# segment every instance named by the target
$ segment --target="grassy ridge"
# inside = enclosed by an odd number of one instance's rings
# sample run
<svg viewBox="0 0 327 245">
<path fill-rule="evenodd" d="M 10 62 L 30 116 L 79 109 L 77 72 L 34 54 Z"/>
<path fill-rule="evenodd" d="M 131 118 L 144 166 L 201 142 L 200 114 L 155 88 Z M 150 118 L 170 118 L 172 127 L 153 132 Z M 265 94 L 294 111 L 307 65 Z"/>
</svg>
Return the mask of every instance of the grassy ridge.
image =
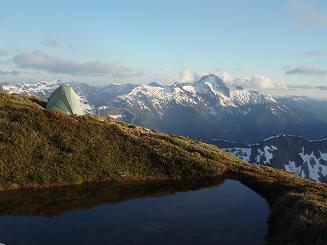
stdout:
<svg viewBox="0 0 327 245">
<path fill-rule="evenodd" d="M 313 182 L 283 171 L 261 166 L 246 164 L 233 155 L 225 153 L 214 146 L 191 140 L 187 138 L 163 134 L 158 132 L 94 116 L 71 117 L 56 112 L 43 110 L 44 102 L 37 98 L 31 98 L 18 95 L 0 94 L 0 189 L 15 189 L 33 187 L 41 187 L 71 185 L 87 182 L 114 181 L 119 182 L 158 180 L 230 178 L 237 179 L 256 191 L 268 200 L 272 211 L 269 221 L 269 230 L 268 241 L 273 244 L 297 243 L 322 244 L 327 241 L 327 185 Z"/>
<path fill-rule="evenodd" d="M 34 186 L 67 185 L 98 181 L 112 180 L 124 178 L 132 179 L 155 178 L 153 179 L 206 177 L 223 174 L 225 167 L 213 164 L 215 154 L 210 155 L 206 149 L 184 138 L 172 137 L 162 134 L 93 116 L 71 117 L 57 112 L 45 110 L 39 105 L 29 98 L 16 95 L 0 94 L 0 187 L 7 188 Z"/>
</svg>

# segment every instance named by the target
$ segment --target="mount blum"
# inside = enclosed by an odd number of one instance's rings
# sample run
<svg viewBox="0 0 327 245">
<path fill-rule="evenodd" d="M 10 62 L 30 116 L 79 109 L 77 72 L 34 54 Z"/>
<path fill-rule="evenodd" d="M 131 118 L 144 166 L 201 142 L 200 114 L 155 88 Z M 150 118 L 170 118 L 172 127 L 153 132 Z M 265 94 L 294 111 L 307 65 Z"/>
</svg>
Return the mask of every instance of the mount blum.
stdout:
<svg viewBox="0 0 327 245">
<path fill-rule="evenodd" d="M 239 88 L 229 88 L 222 79 L 214 75 L 207 75 L 193 83 L 178 83 L 168 86 L 162 86 L 156 83 L 151 83 L 147 85 L 123 84 L 111 84 L 101 87 L 95 87 L 82 83 L 68 82 L 79 95 L 82 103 L 87 112 L 120 119 L 126 122 L 156 129 L 169 133 L 184 135 L 197 139 L 209 139 L 216 138 L 249 143 L 253 143 L 263 138 L 280 133 L 285 134 L 299 135 L 311 139 L 324 137 L 327 131 L 327 120 L 312 106 L 314 102 L 310 99 L 310 106 L 304 106 L 309 99 L 301 97 L 278 98 L 256 91 Z M 30 95 L 35 95 L 46 99 L 54 89 L 64 82 L 60 81 L 43 81 L 38 83 L 22 83 L 12 84 L 4 83 L 0 85 L 0 91 Z M 327 103 L 321 103 L 320 107 L 327 108 Z"/>
</svg>

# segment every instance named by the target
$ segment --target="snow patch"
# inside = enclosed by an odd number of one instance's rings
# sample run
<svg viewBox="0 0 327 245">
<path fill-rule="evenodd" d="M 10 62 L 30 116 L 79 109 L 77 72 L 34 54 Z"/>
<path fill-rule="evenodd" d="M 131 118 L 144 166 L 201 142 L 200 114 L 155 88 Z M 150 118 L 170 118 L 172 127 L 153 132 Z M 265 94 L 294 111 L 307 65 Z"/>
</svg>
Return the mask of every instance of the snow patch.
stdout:
<svg viewBox="0 0 327 245">
<path fill-rule="evenodd" d="M 316 181 L 319 182 L 320 176 L 321 175 L 325 177 L 327 176 L 327 166 L 320 163 L 320 160 L 327 160 L 327 153 L 321 153 L 321 151 L 318 158 L 312 151 L 310 154 L 305 154 L 304 152 L 304 148 L 303 146 L 301 154 L 300 152 L 299 155 L 302 159 L 304 164 L 307 166 L 309 172 L 307 177 L 305 174 L 303 170 L 300 176 L 305 175 L 302 177 L 306 177 Z"/>
<path fill-rule="evenodd" d="M 250 161 L 251 153 L 251 148 L 242 148 L 234 147 L 232 148 L 223 148 L 224 151 L 229 152 L 234 154 L 243 160 L 248 162 Z"/>
<path fill-rule="evenodd" d="M 298 175 L 302 174 L 301 173 L 302 167 L 300 166 L 297 167 L 294 161 L 289 161 L 289 163 L 284 165 L 284 167 L 287 172 L 294 173 Z"/>
<path fill-rule="evenodd" d="M 273 158 L 273 152 L 278 150 L 276 146 L 272 146 L 273 145 L 269 146 L 264 146 L 263 152 L 261 149 L 258 149 L 258 154 L 255 159 L 257 163 L 261 163 L 262 162 L 263 164 L 270 165 Z"/>
<path fill-rule="evenodd" d="M 124 118 L 122 117 L 124 116 L 120 114 L 118 115 L 109 114 L 108 116 L 114 119 Z"/>
</svg>

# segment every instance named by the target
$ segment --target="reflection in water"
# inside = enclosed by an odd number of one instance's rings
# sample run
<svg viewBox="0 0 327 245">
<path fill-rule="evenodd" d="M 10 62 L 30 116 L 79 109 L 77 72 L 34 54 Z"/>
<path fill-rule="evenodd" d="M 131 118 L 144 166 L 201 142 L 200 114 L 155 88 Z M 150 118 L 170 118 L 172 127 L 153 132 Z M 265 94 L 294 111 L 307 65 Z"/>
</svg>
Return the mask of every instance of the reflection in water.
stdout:
<svg viewBox="0 0 327 245">
<path fill-rule="evenodd" d="M 0 242 L 8 244 L 183 244 L 262 244 L 267 230 L 266 222 L 269 212 L 268 205 L 265 200 L 251 190 L 236 181 L 228 180 L 224 182 L 215 180 L 208 182 L 194 182 L 190 183 L 180 182 L 168 183 L 120 185 L 116 184 L 104 185 L 93 185 L 59 188 L 47 190 L 14 191 L 0 194 Z"/>
<path fill-rule="evenodd" d="M 89 208 L 106 203 L 114 203 L 132 199 L 150 196 L 160 196 L 172 194 L 178 192 L 197 190 L 206 187 L 214 187 L 223 183 L 223 178 L 203 181 L 167 181 L 143 183 L 109 183 L 89 184 L 74 186 L 56 188 L 42 189 L 36 189 L 17 191 L 0 192 L 0 215 L 30 215 L 55 216 L 71 210 Z"/>
</svg>

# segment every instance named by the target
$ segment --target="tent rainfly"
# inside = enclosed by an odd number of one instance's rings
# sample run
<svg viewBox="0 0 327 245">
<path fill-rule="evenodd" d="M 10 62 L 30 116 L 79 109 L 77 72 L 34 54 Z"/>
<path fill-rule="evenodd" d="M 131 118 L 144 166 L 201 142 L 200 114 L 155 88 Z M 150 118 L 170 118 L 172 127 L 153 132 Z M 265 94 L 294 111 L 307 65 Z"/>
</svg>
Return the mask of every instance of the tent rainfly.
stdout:
<svg viewBox="0 0 327 245">
<path fill-rule="evenodd" d="M 62 84 L 52 93 L 48 100 L 47 104 L 46 109 L 50 109 L 58 111 L 68 115 L 83 115 L 85 114 L 80 104 L 79 98 L 78 96 L 70 86 L 66 84 Z"/>
</svg>

